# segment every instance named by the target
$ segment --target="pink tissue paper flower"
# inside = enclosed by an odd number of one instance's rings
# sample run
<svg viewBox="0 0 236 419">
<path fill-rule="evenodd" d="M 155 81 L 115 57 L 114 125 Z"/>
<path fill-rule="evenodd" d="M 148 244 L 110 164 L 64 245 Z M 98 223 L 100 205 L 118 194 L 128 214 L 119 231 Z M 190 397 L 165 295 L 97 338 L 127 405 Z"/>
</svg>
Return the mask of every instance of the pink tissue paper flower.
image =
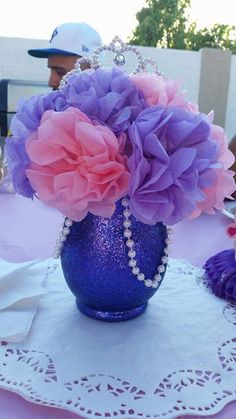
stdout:
<svg viewBox="0 0 236 419">
<path fill-rule="evenodd" d="M 89 212 L 103 217 L 111 217 L 115 209 L 115 203 L 127 192 L 130 175 L 126 167 L 126 158 L 119 153 L 119 140 L 109 128 L 92 121 L 78 109 L 70 107 L 63 112 L 46 111 L 43 116 L 38 129 L 27 138 L 26 149 L 31 162 L 26 174 L 41 200 L 49 205 L 58 209 L 66 216 L 75 221 L 81 221 Z"/>
<path fill-rule="evenodd" d="M 231 195 L 235 190 L 235 184 L 233 176 L 234 174 L 233 170 L 228 170 L 233 164 L 235 159 L 233 154 L 228 148 L 228 141 L 227 136 L 223 128 L 217 125 L 212 124 L 211 133 L 211 137 L 217 142 L 218 146 L 218 154 L 217 156 L 218 160 L 221 164 L 221 168 L 215 169 L 216 178 L 214 183 L 209 187 L 203 189 L 203 193 L 205 194 L 205 200 L 202 202 L 198 202 L 195 210 L 192 214 L 190 218 L 193 218 L 198 216 L 203 212 L 211 214 L 215 213 L 214 209 L 221 210 L 224 208 L 224 201 L 225 197 L 232 198 Z M 209 114 L 209 119 L 212 119 L 212 114 Z"/>
<path fill-rule="evenodd" d="M 169 79 L 163 75 L 159 75 L 152 73 L 139 73 L 130 77 L 134 83 L 143 93 L 148 105 L 151 106 L 159 105 L 166 106 L 176 106 L 185 109 L 194 113 L 198 113 L 198 105 L 192 102 L 186 101 L 185 96 L 186 92 L 180 89 L 181 85 L 180 81 Z"/>
</svg>

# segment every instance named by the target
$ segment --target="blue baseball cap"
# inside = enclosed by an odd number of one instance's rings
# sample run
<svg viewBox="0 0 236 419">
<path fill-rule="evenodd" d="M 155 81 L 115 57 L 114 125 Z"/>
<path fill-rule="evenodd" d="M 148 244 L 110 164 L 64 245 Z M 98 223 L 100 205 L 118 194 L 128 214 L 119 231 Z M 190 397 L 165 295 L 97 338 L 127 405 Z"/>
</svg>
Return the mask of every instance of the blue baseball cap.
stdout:
<svg viewBox="0 0 236 419">
<path fill-rule="evenodd" d="M 85 23 L 65 23 L 55 28 L 52 34 L 47 48 L 37 49 L 32 49 L 28 50 L 28 54 L 35 57 L 42 58 L 48 58 L 48 56 L 53 54 L 71 56 L 71 55 L 82 56 L 88 56 L 92 54 L 96 49 L 102 45 L 102 41 L 100 36 L 96 30 L 89 25 Z"/>
</svg>

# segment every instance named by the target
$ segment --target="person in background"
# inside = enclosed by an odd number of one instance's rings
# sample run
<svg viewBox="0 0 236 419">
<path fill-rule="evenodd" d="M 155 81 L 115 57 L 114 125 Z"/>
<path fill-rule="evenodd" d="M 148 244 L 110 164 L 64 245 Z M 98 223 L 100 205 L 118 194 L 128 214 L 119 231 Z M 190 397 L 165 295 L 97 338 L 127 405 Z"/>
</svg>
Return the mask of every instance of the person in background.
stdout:
<svg viewBox="0 0 236 419">
<path fill-rule="evenodd" d="M 96 49 L 102 45 L 102 41 L 100 35 L 96 30 L 86 23 L 65 23 L 55 28 L 52 34 L 47 48 L 37 49 L 32 49 L 28 50 L 28 54 L 34 57 L 41 58 L 47 58 L 50 71 L 50 75 L 48 85 L 54 90 L 58 89 L 62 78 L 67 72 L 73 69 L 78 58 L 84 56 L 91 56 Z M 8 174 L 6 160 L 0 149 L 0 191 L 5 193 L 14 192 L 11 179 Z M 81 65 L 81 70 L 88 68 L 88 64 Z"/>
<path fill-rule="evenodd" d="M 101 37 L 97 31 L 89 25 L 85 23 L 65 23 L 55 28 L 52 34 L 47 48 L 37 49 L 29 49 L 28 54 L 34 57 L 41 58 L 48 58 L 48 67 L 50 70 L 50 75 L 48 85 L 54 90 L 58 89 L 61 80 L 68 71 L 72 70 L 76 62 L 79 57 L 92 55 L 95 50 L 102 45 Z M 85 66 L 85 67 L 81 69 L 89 68 Z"/>
</svg>

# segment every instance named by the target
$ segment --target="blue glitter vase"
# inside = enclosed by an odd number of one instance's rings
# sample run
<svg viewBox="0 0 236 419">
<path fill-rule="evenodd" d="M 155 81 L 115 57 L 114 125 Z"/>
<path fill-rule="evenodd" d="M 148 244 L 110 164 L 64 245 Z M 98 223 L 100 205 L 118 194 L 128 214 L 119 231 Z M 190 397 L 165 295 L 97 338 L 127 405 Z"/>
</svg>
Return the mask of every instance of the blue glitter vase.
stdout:
<svg viewBox="0 0 236 419">
<path fill-rule="evenodd" d="M 161 272 L 161 277 L 157 288 L 148 287 L 133 274 L 129 263 L 128 248 L 126 244 L 127 239 L 124 235 L 124 218 L 123 214 L 124 208 L 119 200 L 113 216 L 109 219 L 88 214 L 86 218 L 80 222 L 74 223 L 70 229 L 70 233 L 64 243 L 61 255 L 61 264 L 65 279 L 69 287 L 76 298 L 76 304 L 80 311 L 89 316 L 98 319 L 108 321 L 121 321 L 133 318 L 144 312 L 147 307 L 148 301 L 158 289 L 166 272 Z M 145 278 L 152 279 L 157 272 L 157 267 L 162 263 L 161 258 L 165 255 L 164 251 L 166 247 L 167 229 L 161 222 L 153 226 L 141 223 L 131 216 L 130 220 L 132 224 L 131 228 L 138 267 L 145 274 Z"/>
</svg>

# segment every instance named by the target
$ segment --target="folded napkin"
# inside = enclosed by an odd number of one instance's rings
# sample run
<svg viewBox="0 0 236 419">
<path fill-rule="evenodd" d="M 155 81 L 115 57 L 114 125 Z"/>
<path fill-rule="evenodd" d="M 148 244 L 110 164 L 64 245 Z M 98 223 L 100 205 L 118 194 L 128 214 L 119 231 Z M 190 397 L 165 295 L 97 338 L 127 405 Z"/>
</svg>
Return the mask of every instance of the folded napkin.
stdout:
<svg viewBox="0 0 236 419">
<path fill-rule="evenodd" d="M 0 258 L 0 340 L 15 342 L 22 342 L 27 335 L 30 329 L 34 317 L 37 311 L 40 296 L 46 293 L 44 286 L 44 282 L 47 276 L 49 263 L 48 259 L 43 261 L 37 260 L 21 263 L 10 263 Z"/>
</svg>

